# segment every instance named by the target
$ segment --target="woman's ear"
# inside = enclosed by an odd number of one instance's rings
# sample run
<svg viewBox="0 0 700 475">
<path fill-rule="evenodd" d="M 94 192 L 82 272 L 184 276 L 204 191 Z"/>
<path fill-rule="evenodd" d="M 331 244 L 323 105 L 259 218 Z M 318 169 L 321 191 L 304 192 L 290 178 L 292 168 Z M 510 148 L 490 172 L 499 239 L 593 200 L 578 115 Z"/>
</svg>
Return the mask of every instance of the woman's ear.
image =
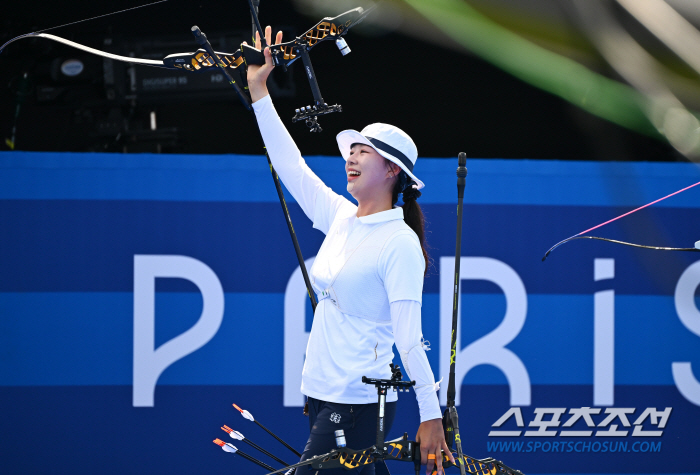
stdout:
<svg viewBox="0 0 700 475">
<path fill-rule="evenodd" d="M 396 164 L 394 162 L 388 161 L 389 165 L 389 171 L 388 176 L 393 177 L 398 176 L 401 171 L 401 168 Z"/>
</svg>

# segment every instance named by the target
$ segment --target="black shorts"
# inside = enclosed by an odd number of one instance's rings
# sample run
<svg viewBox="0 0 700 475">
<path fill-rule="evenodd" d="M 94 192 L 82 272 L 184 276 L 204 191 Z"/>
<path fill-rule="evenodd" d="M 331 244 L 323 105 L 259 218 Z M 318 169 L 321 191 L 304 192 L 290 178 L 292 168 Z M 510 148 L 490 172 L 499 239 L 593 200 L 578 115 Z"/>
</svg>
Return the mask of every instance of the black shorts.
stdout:
<svg viewBox="0 0 700 475">
<path fill-rule="evenodd" d="M 344 429 L 347 447 L 355 449 L 362 449 L 370 447 L 376 443 L 377 417 L 377 409 L 378 403 L 368 404 L 342 404 L 323 401 L 308 397 L 309 413 L 310 435 L 301 458 L 301 462 L 316 455 L 327 453 L 336 448 L 335 430 Z M 323 470 L 321 475 L 375 475 L 375 463 L 352 470 L 339 469 Z M 388 434 L 392 426 L 396 411 L 396 402 L 385 403 L 385 433 Z M 382 460 L 381 466 L 376 473 L 387 473 L 385 464 Z M 296 474 L 303 474 L 306 470 L 298 470 Z"/>
</svg>

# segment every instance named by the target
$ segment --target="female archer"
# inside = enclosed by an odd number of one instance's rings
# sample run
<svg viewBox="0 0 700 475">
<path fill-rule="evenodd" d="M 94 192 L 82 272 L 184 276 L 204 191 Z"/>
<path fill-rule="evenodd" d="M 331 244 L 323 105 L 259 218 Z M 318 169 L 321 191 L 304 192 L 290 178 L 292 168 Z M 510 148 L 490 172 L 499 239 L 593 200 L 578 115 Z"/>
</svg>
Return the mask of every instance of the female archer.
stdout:
<svg viewBox="0 0 700 475">
<path fill-rule="evenodd" d="M 362 376 L 381 379 L 391 378 L 389 365 L 393 359 L 392 347 L 395 343 L 409 378 L 416 381 L 415 390 L 422 420 L 415 438 L 421 447 L 421 462 L 431 474 L 434 466 L 442 474 L 442 450 L 454 461 L 445 442 L 435 381 L 422 344 L 421 317 L 422 286 L 428 259 L 424 246 L 423 216 L 417 201 L 424 184 L 412 173 L 418 152 L 411 138 L 399 128 L 387 124 L 373 123 L 361 131 L 347 130 L 338 134 L 337 141 L 345 163 L 348 191 L 356 201 L 356 205 L 331 190 L 310 170 L 276 112 L 267 90 L 266 81 L 274 66 L 270 53 L 266 47 L 264 66 L 248 65 L 247 77 L 254 110 L 271 161 L 281 179 L 316 228 L 327 235 L 310 270 L 310 278 L 319 300 L 309 338 L 300 389 L 309 399 L 310 435 L 301 460 L 331 451 L 335 446 L 334 430 L 344 429 L 348 447 L 365 449 L 374 443 L 376 432 L 377 395 L 374 386 L 362 384 Z M 387 397 L 385 418 L 388 434 L 395 414 L 397 395 L 390 391 Z M 375 474 L 375 465 L 365 465 L 349 473 Z M 271 45 L 271 29 L 265 28 L 266 43 Z M 404 207 L 395 207 L 399 194 L 403 195 Z M 276 37 L 276 45 L 282 42 L 280 31 Z M 259 33 L 255 46 L 260 48 Z"/>
</svg>

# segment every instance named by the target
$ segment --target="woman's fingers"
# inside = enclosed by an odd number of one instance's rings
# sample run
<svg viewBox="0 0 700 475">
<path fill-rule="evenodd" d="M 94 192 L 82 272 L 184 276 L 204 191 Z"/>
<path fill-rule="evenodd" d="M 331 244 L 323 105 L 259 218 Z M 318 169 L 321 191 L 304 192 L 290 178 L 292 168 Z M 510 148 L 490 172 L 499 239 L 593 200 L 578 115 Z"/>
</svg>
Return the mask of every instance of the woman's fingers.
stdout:
<svg viewBox="0 0 700 475">
<path fill-rule="evenodd" d="M 272 31 L 271 26 L 267 26 L 264 32 L 266 44 L 269 46 L 273 46 L 272 39 Z M 255 37 L 255 42 L 254 47 L 257 49 L 262 49 L 261 39 L 260 32 L 256 30 Z M 281 43 L 283 34 L 282 31 L 278 31 L 276 35 L 275 42 L 274 44 L 276 45 Z M 247 44 L 245 41 L 242 43 Z"/>
<path fill-rule="evenodd" d="M 456 462 L 452 453 L 449 446 L 447 445 L 445 441 L 443 441 L 442 444 L 442 449 L 452 463 L 456 465 Z"/>
<path fill-rule="evenodd" d="M 270 67 L 270 68 L 274 67 L 271 53 L 268 46 L 272 46 L 271 39 L 272 41 L 272 31 L 271 26 L 267 25 L 264 31 L 264 36 L 267 46 L 263 51 L 264 56 L 266 65 Z M 256 30 L 256 42 L 255 46 L 258 50 L 262 48 L 260 37 L 260 32 Z M 282 35 L 281 31 L 277 33 L 276 38 L 277 44 L 281 42 Z"/>
<path fill-rule="evenodd" d="M 448 447 L 445 442 L 443 432 L 443 428 L 441 419 L 435 419 L 433 420 L 425 421 L 420 424 L 415 441 L 420 444 L 421 456 L 421 464 L 426 465 L 426 473 L 429 475 L 435 470 L 440 474 L 445 473 L 442 466 L 443 460 L 442 450 L 451 457 Z"/>
<path fill-rule="evenodd" d="M 442 456 L 440 448 L 436 448 L 427 450 L 427 454 L 422 454 L 422 459 L 426 461 L 426 474 L 431 475 L 435 469 L 439 475 L 444 473 L 442 466 Z M 423 450 L 420 451 L 423 452 Z"/>
<path fill-rule="evenodd" d="M 427 475 L 431 475 L 435 470 L 438 474 L 442 475 L 444 474 L 444 470 L 442 466 L 442 454 L 438 448 L 434 453 L 429 453 L 427 457 L 426 472 Z"/>
<path fill-rule="evenodd" d="M 427 475 L 431 475 L 433 471 L 433 468 L 435 464 L 435 454 L 428 454 L 428 458 L 426 466 L 426 473 Z"/>
<path fill-rule="evenodd" d="M 435 472 L 440 475 L 444 474 L 443 461 L 443 452 L 453 464 L 457 465 L 453 456 L 447 444 L 443 442 L 442 449 L 438 448 L 434 449 L 429 449 L 427 455 L 423 454 L 422 455 L 424 461 L 427 457 L 426 470 L 426 474 L 430 475 Z"/>
<path fill-rule="evenodd" d="M 435 462 L 437 473 L 441 475 L 445 473 L 444 472 L 442 465 L 442 455 L 440 450 L 439 447 L 436 451 L 435 456 Z"/>
<path fill-rule="evenodd" d="M 267 45 L 271 45 L 271 30 L 272 32 L 271 25 L 270 27 L 269 25 L 265 27 L 265 37 L 266 43 Z"/>
</svg>

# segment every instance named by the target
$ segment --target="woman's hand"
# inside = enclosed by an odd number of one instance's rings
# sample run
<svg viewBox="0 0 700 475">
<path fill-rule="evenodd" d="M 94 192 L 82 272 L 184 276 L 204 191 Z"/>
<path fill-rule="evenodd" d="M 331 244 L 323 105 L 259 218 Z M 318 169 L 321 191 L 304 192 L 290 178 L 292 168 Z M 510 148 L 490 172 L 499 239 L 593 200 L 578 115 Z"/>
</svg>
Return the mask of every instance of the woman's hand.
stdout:
<svg viewBox="0 0 700 475">
<path fill-rule="evenodd" d="M 267 46 L 264 51 L 265 63 L 263 66 L 253 65 L 247 65 L 247 78 L 249 90 L 251 97 L 253 103 L 266 96 L 268 93 L 266 82 L 274 66 L 271 54 Z M 265 27 L 265 37 L 267 45 L 271 45 L 271 26 Z M 255 48 L 261 49 L 260 33 L 256 30 L 256 35 Z M 280 31 L 276 34 L 275 45 L 282 43 L 282 32 Z M 247 44 L 245 41 L 243 44 Z"/>
<path fill-rule="evenodd" d="M 446 442 L 444 436 L 442 421 L 441 419 L 433 419 L 420 424 L 416 437 L 416 442 L 420 444 L 421 454 L 421 464 L 426 465 L 426 474 L 430 475 L 435 465 L 438 474 L 445 474 L 442 465 L 442 450 L 447 455 L 452 463 L 456 463 Z M 435 458 L 428 458 L 428 454 L 433 454 Z"/>
</svg>

